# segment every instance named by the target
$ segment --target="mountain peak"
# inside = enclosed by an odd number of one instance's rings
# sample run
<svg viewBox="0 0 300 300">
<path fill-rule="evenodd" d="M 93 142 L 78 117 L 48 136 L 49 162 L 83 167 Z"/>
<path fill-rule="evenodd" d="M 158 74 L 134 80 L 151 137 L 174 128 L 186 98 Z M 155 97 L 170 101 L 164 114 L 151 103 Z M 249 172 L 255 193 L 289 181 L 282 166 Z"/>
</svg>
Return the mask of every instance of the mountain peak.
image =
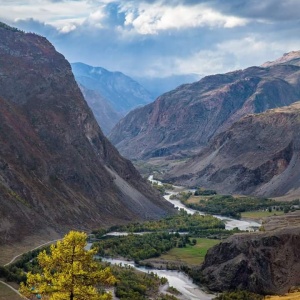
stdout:
<svg viewBox="0 0 300 300">
<path fill-rule="evenodd" d="M 288 105 L 300 99 L 299 80 L 300 74 L 300 52 L 296 52 L 285 55 L 285 60 L 290 62 L 283 64 L 275 64 L 271 68 L 261 67 L 250 67 L 244 70 L 240 70 L 222 74 L 207 76 L 194 83 L 181 86 L 174 90 L 162 95 L 152 103 L 131 112 L 116 125 L 110 133 L 109 138 L 124 156 L 134 159 L 148 159 L 166 156 L 170 158 L 180 158 L 192 155 L 204 147 L 217 134 L 226 130 L 235 122 L 247 114 L 262 112 L 269 109 Z M 291 64 L 298 61 L 299 66 Z"/>
<path fill-rule="evenodd" d="M 146 89 L 133 79 L 119 71 L 112 72 L 101 67 L 96 67 L 77 62 L 72 64 L 72 69 L 76 79 L 81 85 L 90 90 L 98 92 L 110 105 L 116 112 L 122 115 L 126 114 L 131 110 L 141 105 L 149 104 L 154 99 Z"/>
<path fill-rule="evenodd" d="M 293 51 L 286 53 L 281 57 L 277 59 L 274 61 L 268 61 L 261 65 L 263 67 L 268 67 L 281 64 L 290 64 L 300 66 L 300 50 L 296 51 Z"/>
<path fill-rule="evenodd" d="M 40 238 L 49 239 L 57 238 L 71 229 L 86 230 L 102 226 L 109 226 L 135 220 L 155 218 L 174 212 L 170 205 L 141 177 L 130 162 L 121 157 L 117 151 L 105 137 L 83 97 L 72 73 L 70 64 L 44 37 L 12 30 L 8 27 L 0 25 L 0 184 L 0 252 L 7 246 L 12 256 L 11 243 L 19 242 L 23 245 L 29 241 L 33 241 L 31 248 Z"/>
</svg>

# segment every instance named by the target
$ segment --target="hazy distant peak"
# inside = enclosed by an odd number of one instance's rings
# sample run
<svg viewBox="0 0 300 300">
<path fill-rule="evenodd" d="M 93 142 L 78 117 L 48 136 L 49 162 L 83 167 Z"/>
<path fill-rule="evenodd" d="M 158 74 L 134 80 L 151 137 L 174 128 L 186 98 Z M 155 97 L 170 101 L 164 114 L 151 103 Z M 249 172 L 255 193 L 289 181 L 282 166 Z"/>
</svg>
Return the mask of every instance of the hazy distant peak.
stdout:
<svg viewBox="0 0 300 300">
<path fill-rule="evenodd" d="M 296 51 L 293 51 L 286 53 L 281 57 L 277 59 L 274 61 L 268 61 L 261 65 L 263 67 L 268 67 L 281 64 L 291 64 L 295 65 L 300 66 L 300 50 Z"/>
</svg>

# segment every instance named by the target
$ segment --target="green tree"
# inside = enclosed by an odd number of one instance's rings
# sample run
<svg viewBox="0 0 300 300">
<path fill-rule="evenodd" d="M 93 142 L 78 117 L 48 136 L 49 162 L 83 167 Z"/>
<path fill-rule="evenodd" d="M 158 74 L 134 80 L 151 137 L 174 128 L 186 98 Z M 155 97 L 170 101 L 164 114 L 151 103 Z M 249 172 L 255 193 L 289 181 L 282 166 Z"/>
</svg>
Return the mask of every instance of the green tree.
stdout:
<svg viewBox="0 0 300 300">
<path fill-rule="evenodd" d="M 45 250 L 38 255 L 38 262 L 43 272 L 37 274 L 27 273 L 27 284 L 21 283 L 20 292 L 27 297 L 33 297 L 52 300 L 108 300 L 112 299 L 112 293 L 100 292 L 100 287 L 111 285 L 115 284 L 116 280 L 108 267 L 103 269 L 98 262 L 93 259 L 98 249 L 85 250 L 87 235 L 81 232 L 71 231 L 60 241 L 56 245 L 52 245 L 50 249 L 50 254 L 47 254 Z"/>
</svg>

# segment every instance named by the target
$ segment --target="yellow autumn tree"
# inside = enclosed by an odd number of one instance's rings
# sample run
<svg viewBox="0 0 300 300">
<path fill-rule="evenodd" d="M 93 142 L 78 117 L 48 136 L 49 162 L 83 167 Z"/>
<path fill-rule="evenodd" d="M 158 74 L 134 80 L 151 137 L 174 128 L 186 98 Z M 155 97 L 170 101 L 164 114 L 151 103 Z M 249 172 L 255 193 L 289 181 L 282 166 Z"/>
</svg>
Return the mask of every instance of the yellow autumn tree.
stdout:
<svg viewBox="0 0 300 300">
<path fill-rule="evenodd" d="M 87 235 L 82 232 L 71 231 L 60 241 L 56 245 L 52 245 L 50 249 L 50 254 L 47 254 L 45 250 L 38 255 L 38 262 L 42 270 L 41 274 L 33 274 L 29 272 L 27 275 L 27 280 L 26 284 L 22 283 L 19 291 L 28 298 L 32 297 L 41 299 L 58 300 L 108 300 L 112 299 L 111 293 L 105 292 L 101 293 L 99 288 L 105 286 L 112 286 L 116 281 L 115 277 L 113 276 L 109 267 L 105 268 L 101 268 L 100 264 L 93 259 L 97 249 L 86 250 L 87 240 Z"/>
</svg>

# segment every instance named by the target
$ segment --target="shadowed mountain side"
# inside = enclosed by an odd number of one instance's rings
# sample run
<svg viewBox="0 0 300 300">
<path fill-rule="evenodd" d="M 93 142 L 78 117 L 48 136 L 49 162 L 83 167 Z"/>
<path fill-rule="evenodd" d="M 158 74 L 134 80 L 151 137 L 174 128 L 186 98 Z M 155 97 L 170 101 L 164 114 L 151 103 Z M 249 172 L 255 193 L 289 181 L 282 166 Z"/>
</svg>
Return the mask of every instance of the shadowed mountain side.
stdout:
<svg viewBox="0 0 300 300">
<path fill-rule="evenodd" d="M 121 119 L 122 115 L 122 114 L 118 113 L 110 106 L 109 102 L 105 99 L 97 92 L 93 90 L 90 90 L 84 87 L 83 85 L 79 84 L 79 86 L 83 95 L 89 106 L 92 110 L 95 117 L 104 134 L 108 134 L 117 122 Z"/>
<path fill-rule="evenodd" d="M 0 247 L 39 235 L 45 239 L 45 232 L 49 232 L 49 237 L 62 234 L 71 229 L 89 230 L 96 227 L 124 223 L 130 221 L 161 217 L 174 212 L 173 208 L 138 173 L 130 162 L 120 156 L 118 152 L 104 136 L 86 103 L 72 73 L 70 65 L 45 38 L 32 34 L 26 34 L 0 23 L 0 183 Z"/>
<path fill-rule="evenodd" d="M 215 137 L 204 150 L 184 164 L 172 170 L 165 178 L 180 184 L 192 186 L 199 186 L 216 189 L 219 193 L 228 193 L 251 194 L 269 197 L 288 195 L 297 197 L 300 193 L 300 137 L 299 133 L 300 119 L 300 101 L 289 106 L 270 110 L 260 114 L 247 116 L 232 125 L 229 129 Z"/>
<path fill-rule="evenodd" d="M 108 137 L 124 156 L 133 159 L 148 159 L 153 157 L 168 156 L 173 158 L 191 155 L 207 145 L 208 141 L 219 133 L 225 131 L 235 122 L 247 114 L 263 112 L 268 109 L 288 105 L 300 99 L 300 66 L 293 65 L 294 55 L 293 60 L 267 67 L 253 67 L 224 74 L 208 76 L 195 83 L 183 85 L 157 98 L 156 101 L 131 112 L 117 123 Z"/>
<path fill-rule="evenodd" d="M 90 66 L 82 63 L 72 63 L 71 66 L 76 79 L 83 86 L 100 94 L 117 113 L 124 115 L 136 107 L 147 104 L 153 100 L 152 95 L 142 86 L 131 78 L 120 72 L 111 72 L 103 68 Z M 93 105 L 90 109 L 94 110 Z"/>
</svg>

